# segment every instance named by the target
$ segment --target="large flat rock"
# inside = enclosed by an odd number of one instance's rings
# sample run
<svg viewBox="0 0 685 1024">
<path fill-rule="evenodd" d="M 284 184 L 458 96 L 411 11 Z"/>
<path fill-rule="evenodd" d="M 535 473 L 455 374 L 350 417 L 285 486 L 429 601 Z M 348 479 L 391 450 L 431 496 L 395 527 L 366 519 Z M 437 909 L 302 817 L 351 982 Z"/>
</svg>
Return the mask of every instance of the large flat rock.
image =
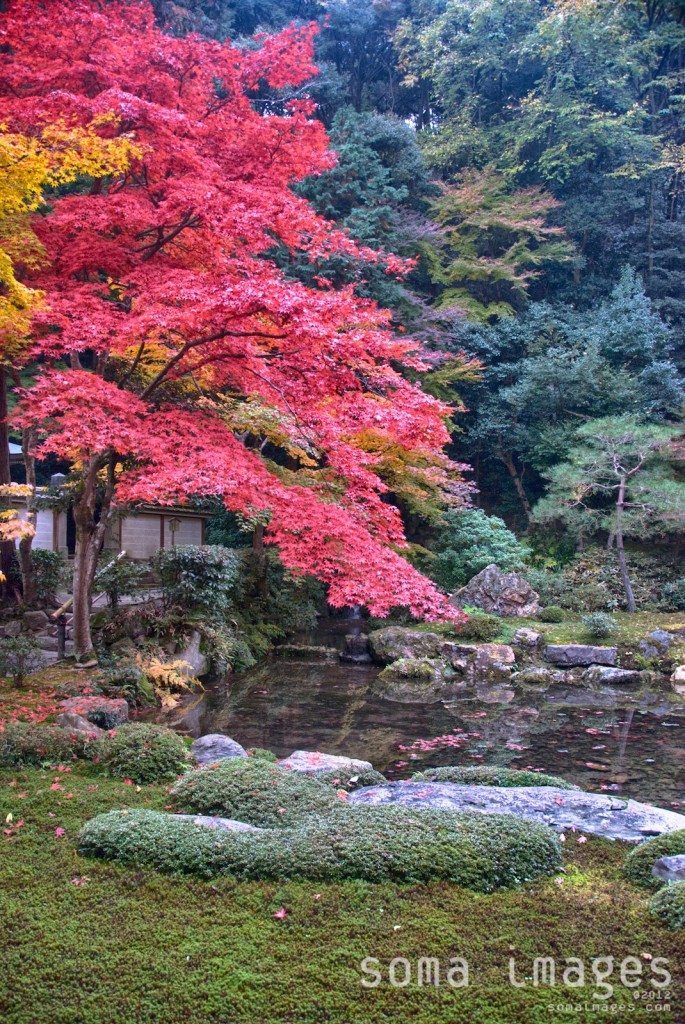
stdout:
<svg viewBox="0 0 685 1024">
<path fill-rule="evenodd" d="M 288 757 L 278 762 L 280 766 L 299 772 L 310 774 L 322 772 L 351 770 L 352 771 L 361 771 L 372 770 L 372 765 L 368 761 L 314 751 L 296 750 Z"/>
<path fill-rule="evenodd" d="M 511 814 L 546 824 L 559 831 L 573 829 L 611 839 L 640 840 L 653 835 L 685 829 L 685 815 L 626 799 L 600 794 L 566 790 L 554 787 L 497 787 L 404 781 L 362 788 L 350 794 L 349 802 L 376 805 L 397 804 L 414 808 L 444 808 L 449 810 L 479 812 L 487 814 Z"/>
<path fill-rule="evenodd" d="M 612 667 L 616 665 L 618 653 L 616 647 L 606 647 L 577 644 L 546 645 L 543 654 L 545 660 L 557 666 L 568 667 L 599 665 Z"/>
</svg>

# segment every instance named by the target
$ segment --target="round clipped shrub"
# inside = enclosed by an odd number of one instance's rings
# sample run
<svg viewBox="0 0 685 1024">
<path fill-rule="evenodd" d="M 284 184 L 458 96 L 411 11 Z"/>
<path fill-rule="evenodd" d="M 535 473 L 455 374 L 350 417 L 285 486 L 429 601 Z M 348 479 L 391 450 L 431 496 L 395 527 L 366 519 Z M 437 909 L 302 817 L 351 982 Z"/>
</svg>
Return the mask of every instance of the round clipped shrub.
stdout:
<svg viewBox="0 0 685 1024">
<path fill-rule="evenodd" d="M 311 815 L 327 814 L 341 804 L 341 798 L 332 786 L 321 781 L 315 776 L 305 775 L 260 759 L 248 758 L 231 758 L 214 765 L 189 772 L 173 787 L 174 804 L 179 810 L 231 818 L 260 827 L 273 828 L 286 828 L 298 824 Z"/>
<path fill-rule="evenodd" d="M 352 768 L 345 768 L 322 772 L 317 772 L 315 777 L 318 781 L 323 782 L 336 788 L 350 791 L 369 786 L 381 785 L 388 782 L 386 777 L 374 769 L 366 769 L 356 770 Z"/>
<path fill-rule="evenodd" d="M 83 756 L 90 742 L 86 734 L 75 730 L 51 725 L 16 722 L 6 724 L 0 733 L 0 767 L 11 768 L 26 765 L 35 765 L 72 760 L 76 757 Z"/>
<path fill-rule="evenodd" d="M 618 630 L 618 625 L 613 617 L 605 612 L 597 611 L 581 617 L 581 621 L 586 633 L 593 639 L 602 639 L 610 636 Z"/>
<path fill-rule="evenodd" d="M 242 879 L 273 879 L 306 878 L 324 880 L 355 878 L 376 882 L 389 880 L 422 882 L 439 877 L 480 892 L 491 892 L 555 873 L 561 865 L 561 849 L 557 835 L 547 826 L 504 815 L 454 814 L 438 810 L 421 810 L 395 807 L 347 807 L 322 818 L 313 818 L 293 829 L 252 832 L 221 832 L 155 811 L 112 811 L 90 820 L 80 834 L 80 852 L 138 866 L 150 866 L 169 873 L 195 873 L 207 878 L 226 873 Z"/>
<path fill-rule="evenodd" d="M 672 930 L 685 928 L 685 881 L 676 881 L 665 886 L 651 898 L 649 907 L 650 913 Z"/>
<path fill-rule="evenodd" d="M 252 748 L 248 748 L 246 752 L 249 757 L 259 760 L 271 763 L 276 763 L 278 759 L 275 753 L 263 748 L 254 747 Z"/>
<path fill-rule="evenodd" d="M 129 778 L 140 785 L 168 781 L 178 776 L 188 765 L 188 752 L 182 737 L 171 730 L 163 727 L 141 723 L 124 725 L 117 728 L 114 734 L 99 742 L 99 758 L 108 775 Z"/>
<path fill-rule="evenodd" d="M 551 605 L 541 609 L 537 616 L 540 621 L 548 623 L 559 623 L 565 620 L 565 610 L 558 606 Z"/>
<path fill-rule="evenodd" d="M 496 616 L 478 612 L 468 613 L 468 618 L 455 629 L 455 633 L 461 639 L 485 642 L 493 641 L 500 633 L 502 629 L 502 621 Z"/>
<path fill-rule="evenodd" d="M 430 768 L 412 775 L 413 781 L 450 782 L 448 783 L 488 786 L 513 787 L 527 786 L 546 787 L 556 787 L 566 789 L 575 789 L 576 787 L 562 778 L 532 771 L 493 766 L 447 766 L 436 768 Z"/>
<path fill-rule="evenodd" d="M 685 854 L 685 830 L 679 830 L 657 836 L 642 842 L 629 852 L 624 861 L 623 869 L 625 874 L 634 884 L 655 890 L 665 884 L 662 880 L 651 875 L 653 864 L 662 857 L 680 855 Z"/>
</svg>

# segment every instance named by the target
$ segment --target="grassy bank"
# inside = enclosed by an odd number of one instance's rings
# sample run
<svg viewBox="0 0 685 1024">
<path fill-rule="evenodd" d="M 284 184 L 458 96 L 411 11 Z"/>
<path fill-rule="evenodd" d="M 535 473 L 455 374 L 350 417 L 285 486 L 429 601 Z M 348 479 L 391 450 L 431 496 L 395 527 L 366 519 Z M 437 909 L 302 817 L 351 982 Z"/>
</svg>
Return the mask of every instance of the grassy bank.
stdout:
<svg viewBox="0 0 685 1024">
<path fill-rule="evenodd" d="M 639 992 L 650 991 L 649 955 L 668 957 L 674 974 L 669 1011 L 657 1013 L 662 1022 L 683 1020 L 682 935 L 664 930 L 647 913 L 645 895 L 621 879 L 619 869 L 626 847 L 592 839 L 580 844 L 573 833 L 566 838 L 567 875 L 495 896 L 479 896 L 443 882 L 412 886 L 359 883 L 241 883 L 164 877 L 147 870 L 129 870 L 79 857 L 76 847 L 80 824 L 98 812 L 121 806 L 163 808 L 169 800 L 163 786 L 136 787 L 98 775 L 97 767 L 80 764 L 68 771 L 44 770 L 0 772 L 0 814 L 13 816 L 2 836 L 0 863 L 1 972 L 0 1017 L 4 1024 L 135 1024 L 374 1024 L 391 1021 L 425 1024 L 561 1024 L 566 1021 L 596 1021 L 591 986 L 581 989 L 511 986 L 507 979 L 508 957 L 516 958 L 518 979 L 528 976 L 535 956 L 581 957 L 589 969 L 593 956 L 641 956 L 646 975 Z M 414 980 L 403 990 L 388 986 L 388 963 L 395 957 L 406 957 L 414 965 L 420 956 L 436 956 L 445 964 L 440 987 L 418 986 Z M 464 956 L 471 968 L 468 989 L 452 989 L 444 982 L 450 956 Z M 383 984 L 369 991 L 361 988 L 360 960 L 377 956 L 383 968 Z M 632 992 L 618 985 L 611 1002 L 636 1007 Z M 657 1014 L 631 1011 L 630 1019 L 653 1019 Z M 588 1009 L 557 1010 L 557 1004 L 587 1005 Z M 286 918 L 273 917 L 283 907 Z"/>
</svg>

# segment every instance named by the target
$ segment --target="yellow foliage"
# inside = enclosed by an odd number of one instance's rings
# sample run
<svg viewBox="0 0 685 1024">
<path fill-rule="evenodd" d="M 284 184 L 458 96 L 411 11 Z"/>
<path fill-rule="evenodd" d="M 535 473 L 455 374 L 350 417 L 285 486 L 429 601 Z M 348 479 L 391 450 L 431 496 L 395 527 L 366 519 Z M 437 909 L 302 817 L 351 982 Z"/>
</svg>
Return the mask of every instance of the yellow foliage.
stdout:
<svg viewBox="0 0 685 1024">
<path fill-rule="evenodd" d="M 136 663 L 142 669 L 152 685 L 162 707 L 170 709 L 176 706 L 180 699 L 179 694 L 192 692 L 198 687 L 202 690 L 202 685 L 198 679 L 188 674 L 192 667 L 188 662 L 179 659 L 169 662 L 164 662 L 155 657 L 144 658 L 139 654 L 136 659 Z"/>
</svg>

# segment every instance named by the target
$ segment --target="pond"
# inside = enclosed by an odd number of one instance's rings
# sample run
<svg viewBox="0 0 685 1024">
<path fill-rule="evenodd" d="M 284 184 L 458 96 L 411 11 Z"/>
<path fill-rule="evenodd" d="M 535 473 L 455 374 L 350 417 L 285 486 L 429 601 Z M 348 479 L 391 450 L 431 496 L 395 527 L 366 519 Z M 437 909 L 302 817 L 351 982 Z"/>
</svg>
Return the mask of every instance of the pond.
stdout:
<svg viewBox="0 0 685 1024">
<path fill-rule="evenodd" d="M 247 747 L 263 747 L 282 757 L 297 749 L 316 750 L 366 759 L 391 779 L 405 778 L 426 766 L 483 764 L 536 769 L 558 774 L 588 790 L 613 792 L 674 808 L 685 805 L 685 708 L 674 708 L 658 692 L 644 699 L 614 692 L 562 686 L 544 693 L 507 686 L 479 688 L 476 694 L 447 703 L 407 705 L 375 697 L 370 688 L 379 668 L 327 662 L 306 662 L 274 657 L 245 673 L 208 686 L 202 696 L 191 699 L 164 721 L 193 736 L 221 731 Z M 330 632 L 322 641 L 328 643 L 335 637 Z"/>
</svg>

